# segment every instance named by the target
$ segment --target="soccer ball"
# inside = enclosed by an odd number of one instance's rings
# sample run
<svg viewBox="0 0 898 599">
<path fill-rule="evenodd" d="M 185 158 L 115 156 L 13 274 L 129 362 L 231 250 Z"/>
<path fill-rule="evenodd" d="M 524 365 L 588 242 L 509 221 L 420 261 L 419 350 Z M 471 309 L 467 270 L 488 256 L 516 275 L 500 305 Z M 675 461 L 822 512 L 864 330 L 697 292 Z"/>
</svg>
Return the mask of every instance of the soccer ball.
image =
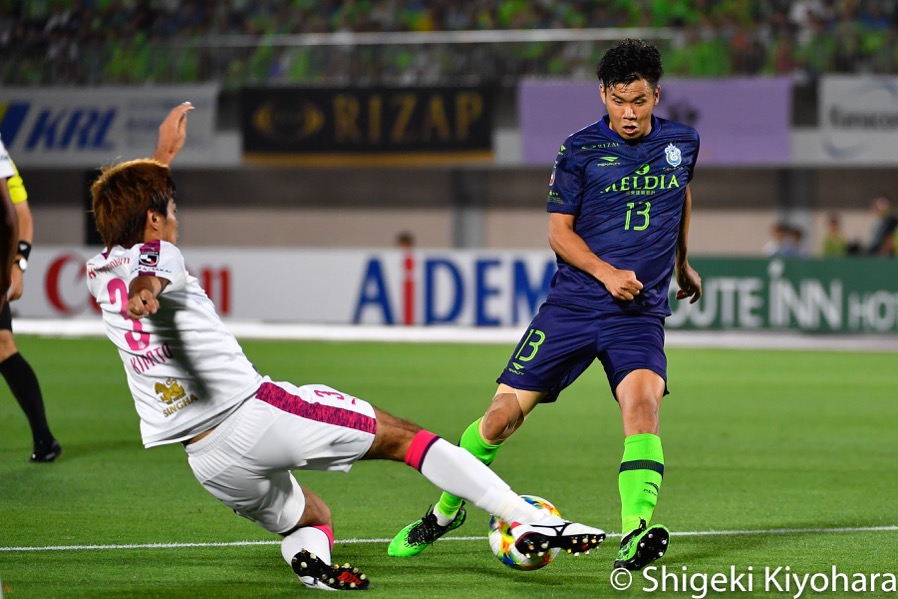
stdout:
<svg viewBox="0 0 898 599">
<path fill-rule="evenodd" d="M 559 548 L 552 549 L 540 556 L 534 555 L 528 558 L 519 552 L 514 545 L 514 539 L 510 531 L 508 523 L 494 516 L 490 518 L 488 539 L 492 550 L 496 557 L 504 564 L 514 569 L 527 571 L 539 569 L 549 564 L 556 557 L 560 550 Z M 560 517 L 560 513 L 552 503 L 541 497 L 533 495 L 522 495 L 521 497 L 544 512 Z"/>
</svg>

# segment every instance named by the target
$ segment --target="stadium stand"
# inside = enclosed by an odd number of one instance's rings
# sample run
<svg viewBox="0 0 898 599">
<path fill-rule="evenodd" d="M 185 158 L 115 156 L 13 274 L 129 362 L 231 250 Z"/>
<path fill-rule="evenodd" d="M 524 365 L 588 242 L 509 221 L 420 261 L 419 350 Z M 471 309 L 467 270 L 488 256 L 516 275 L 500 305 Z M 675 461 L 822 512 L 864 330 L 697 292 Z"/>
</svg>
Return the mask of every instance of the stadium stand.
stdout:
<svg viewBox="0 0 898 599">
<path fill-rule="evenodd" d="M 545 0 L 449 0 L 437 3 L 414 0 L 228 0 L 38 0 L 27 2 L 0 0 L 0 85 L 72 85 L 219 82 L 231 90 L 247 84 L 389 85 L 464 82 L 512 84 L 523 75 L 589 77 L 603 49 L 602 32 L 653 31 L 664 52 L 668 75 L 706 77 L 713 76 L 793 74 L 797 83 L 806 83 L 822 72 L 891 73 L 898 71 L 898 12 L 894 3 L 877 0 L 695 0 L 680 2 L 657 0 L 623 0 L 552 2 Z"/>
</svg>

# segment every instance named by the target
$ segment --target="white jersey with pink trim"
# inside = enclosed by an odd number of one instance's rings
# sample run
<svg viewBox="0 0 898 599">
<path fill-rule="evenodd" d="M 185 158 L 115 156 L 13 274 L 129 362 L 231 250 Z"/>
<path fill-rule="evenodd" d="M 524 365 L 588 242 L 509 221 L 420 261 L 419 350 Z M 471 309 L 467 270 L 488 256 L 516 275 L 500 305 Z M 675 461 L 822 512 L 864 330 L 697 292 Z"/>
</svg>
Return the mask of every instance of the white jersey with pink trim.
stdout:
<svg viewBox="0 0 898 599">
<path fill-rule="evenodd" d="M 0 179 L 5 179 L 13 177 L 15 173 L 11 159 L 6 148 L 1 139 L 0 140 Z"/>
<path fill-rule="evenodd" d="M 128 249 L 118 246 L 87 261 L 87 278 L 89 290 L 101 308 L 106 334 L 119 350 L 139 417 L 143 443 L 147 447 L 186 440 L 218 424 L 260 387 L 263 378 L 246 357 L 234 336 L 227 330 L 198 280 L 187 272 L 182 254 L 176 246 L 164 241 L 154 241 Z M 169 282 L 160 295 L 158 313 L 136 320 L 125 314 L 131 280 L 142 275 L 153 275 Z"/>
</svg>

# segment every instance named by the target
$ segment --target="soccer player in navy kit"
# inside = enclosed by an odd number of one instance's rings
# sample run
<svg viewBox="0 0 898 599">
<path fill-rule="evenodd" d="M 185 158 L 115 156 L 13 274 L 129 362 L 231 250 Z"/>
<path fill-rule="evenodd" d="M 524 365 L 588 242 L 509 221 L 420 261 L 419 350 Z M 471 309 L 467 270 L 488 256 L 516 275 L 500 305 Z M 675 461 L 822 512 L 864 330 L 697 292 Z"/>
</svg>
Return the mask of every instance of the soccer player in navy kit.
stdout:
<svg viewBox="0 0 898 599">
<path fill-rule="evenodd" d="M 667 295 L 673 273 L 680 288 L 675 297 L 696 302 L 701 295 L 701 279 L 687 261 L 687 240 L 691 206 L 690 184 L 699 151 L 699 136 L 693 128 L 652 115 L 660 96 L 661 58 L 657 48 L 643 41 L 627 39 L 610 47 L 596 69 L 607 116 L 568 137 L 559 150 L 548 187 L 549 244 L 557 256 L 558 269 L 544 304 L 531 322 L 498 379 L 498 390 L 485 414 L 465 430 L 459 444 L 489 465 L 503 442 L 517 430 L 537 404 L 551 402 L 598 358 L 621 409 L 625 439 L 619 474 L 623 536 L 614 567 L 638 570 L 665 553 L 670 535 L 665 526 L 651 523 L 665 465 L 659 432 L 659 411 L 662 397 L 667 393 L 663 321 L 671 313 Z M 389 546 L 390 556 L 416 556 L 439 537 L 462 524 L 466 514 L 460 499 L 444 493 L 433 511 L 400 531 Z"/>
</svg>

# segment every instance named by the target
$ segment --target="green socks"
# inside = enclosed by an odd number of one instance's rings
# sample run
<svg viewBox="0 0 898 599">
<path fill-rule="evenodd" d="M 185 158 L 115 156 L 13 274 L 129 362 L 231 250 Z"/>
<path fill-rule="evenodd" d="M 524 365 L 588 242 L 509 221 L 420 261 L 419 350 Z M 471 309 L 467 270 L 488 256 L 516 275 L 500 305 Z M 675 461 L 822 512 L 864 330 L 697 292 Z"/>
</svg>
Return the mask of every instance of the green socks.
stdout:
<svg viewBox="0 0 898 599">
<path fill-rule="evenodd" d="M 646 524 L 650 523 L 657 502 L 664 471 L 663 452 L 660 438 L 656 435 L 647 433 L 627 436 L 624 442 L 624 452 L 619 473 L 619 488 L 621 500 L 622 531 L 624 535 L 640 526 L 640 520 L 645 520 Z"/>
<path fill-rule="evenodd" d="M 661 439 L 655 434 L 638 434 L 627 437 L 624 442 L 624 452 L 619 473 L 619 488 L 621 500 L 622 533 L 625 534 L 639 527 L 640 519 L 650 523 L 657 502 L 664 471 L 664 463 Z M 463 433 L 458 444 L 487 465 L 491 464 L 501 446 L 486 443 L 479 433 L 481 418 L 472 423 Z M 439 522 L 444 526 L 451 522 L 461 505 L 462 499 L 444 491 L 434 510 Z"/>
<path fill-rule="evenodd" d="M 464 431 L 459 442 L 459 446 L 468 451 L 486 465 L 490 465 L 498 452 L 500 445 L 487 444 L 480 434 L 479 427 L 482 418 L 479 418 Z M 435 513 L 440 524 L 445 525 L 439 520 L 446 519 L 451 522 L 461 505 L 463 499 L 443 491 L 435 509 Z"/>
</svg>

